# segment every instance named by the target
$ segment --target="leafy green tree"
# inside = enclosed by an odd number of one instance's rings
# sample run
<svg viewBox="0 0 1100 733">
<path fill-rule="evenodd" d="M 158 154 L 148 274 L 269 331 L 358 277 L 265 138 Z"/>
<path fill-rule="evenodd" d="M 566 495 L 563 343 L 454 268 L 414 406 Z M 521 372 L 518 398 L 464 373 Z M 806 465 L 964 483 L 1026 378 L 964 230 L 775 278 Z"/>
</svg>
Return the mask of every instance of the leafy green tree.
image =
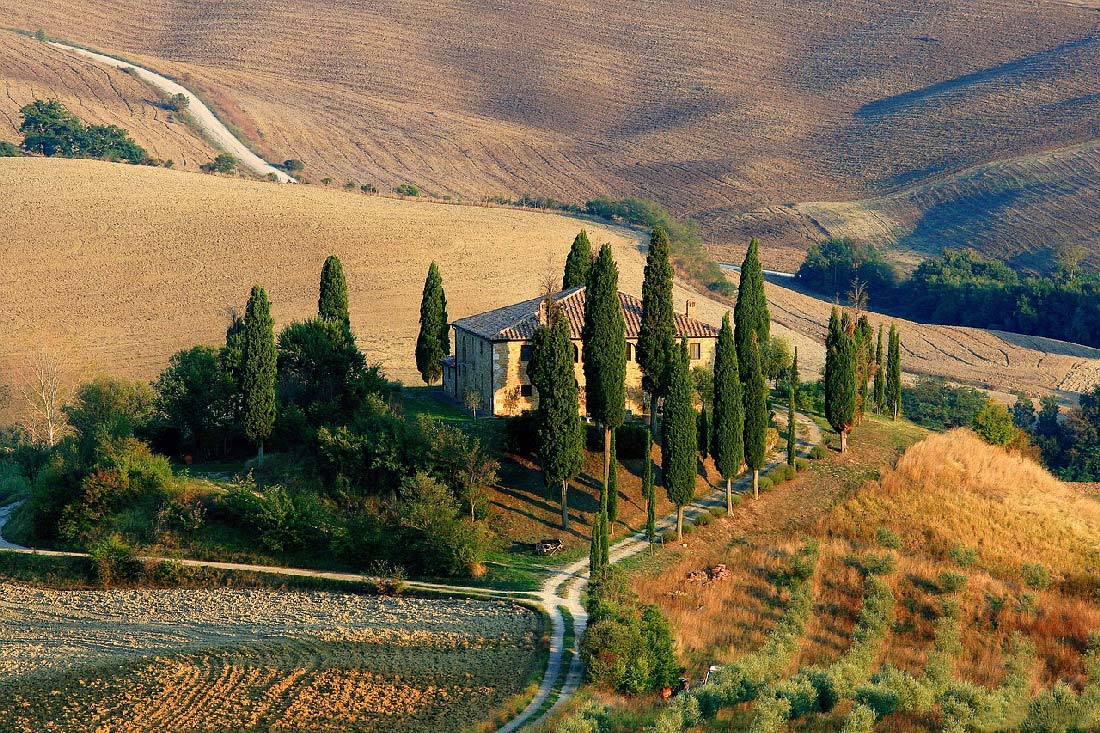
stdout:
<svg viewBox="0 0 1100 733">
<path fill-rule="evenodd" d="M 760 348 L 754 335 L 749 354 L 748 371 L 744 387 L 744 443 L 745 461 L 748 468 L 753 471 L 753 488 L 754 500 L 759 498 L 759 472 L 765 463 L 768 420 L 767 401 L 768 390 L 762 368 Z"/>
<path fill-rule="evenodd" d="M 656 438 L 656 417 L 660 400 L 667 390 L 668 378 L 672 360 L 676 357 L 674 308 L 673 303 L 673 269 L 670 259 L 670 242 L 668 234 L 663 226 L 654 226 L 647 255 L 642 291 L 642 314 L 637 343 L 637 359 L 643 375 L 643 388 L 650 396 L 650 422 L 651 432 Z"/>
<path fill-rule="evenodd" d="M 562 528 L 568 530 L 568 483 L 580 473 L 583 466 L 584 433 L 579 413 L 579 396 L 575 376 L 572 344 L 567 320 L 560 310 L 552 307 L 549 325 L 537 328 L 533 341 L 533 354 L 528 366 L 528 376 L 538 394 L 536 417 L 540 460 L 547 485 L 559 484 L 561 489 Z"/>
<path fill-rule="evenodd" d="M 275 421 L 276 407 L 275 403 L 277 368 L 277 353 L 274 332 L 274 324 L 270 311 L 270 302 L 265 290 L 259 286 L 253 286 L 246 309 L 241 338 L 241 387 L 243 412 L 242 417 L 245 436 L 258 447 L 257 461 L 262 465 L 264 442 L 270 435 Z"/>
<path fill-rule="evenodd" d="M 458 502 L 449 489 L 424 472 L 405 479 L 401 484 L 397 509 L 399 525 L 408 530 L 410 555 L 417 558 L 428 573 L 454 576 L 469 574 L 471 569 L 482 563 L 487 547 L 487 538 L 482 527 L 476 524 L 462 521 Z"/>
<path fill-rule="evenodd" d="M 324 262 L 321 274 L 319 299 L 318 304 L 318 314 L 321 319 L 334 321 L 350 328 L 350 317 L 348 303 L 348 289 L 341 261 L 335 256 L 331 254 Z"/>
<path fill-rule="evenodd" d="M 705 405 L 697 415 L 697 443 L 700 456 L 704 459 L 708 456 L 710 421 Z"/>
<path fill-rule="evenodd" d="M 692 388 L 689 374 L 687 345 L 686 340 L 681 343 L 681 352 L 673 361 L 665 407 L 663 451 L 663 471 L 664 485 L 670 501 L 677 506 L 677 537 L 683 539 L 683 509 L 694 499 L 697 455 L 697 434 L 695 412 L 692 403 Z"/>
<path fill-rule="evenodd" d="M 847 436 L 854 424 L 857 396 L 856 358 L 853 329 L 848 318 L 842 319 L 839 309 L 834 307 L 831 314 L 826 344 L 826 360 L 824 380 L 826 418 L 840 436 L 841 453 L 845 452 L 847 445 Z"/>
<path fill-rule="evenodd" d="M 611 456 L 611 432 L 623 424 L 625 416 L 625 368 L 626 360 L 625 323 L 618 292 L 618 269 L 613 259 L 610 245 L 604 244 L 590 271 L 585 294 L 584 323 L 582 332 L 583 368 L 585 378 L 586 406 L 589 416 L 604 428 L 604 450 L 603 491 L 607 490 Z"/>
<path fill-rule="evenodd" d="M 200 168 L 203 172 L 210 173 L 220 173 L 227 174 L 232 173 L 236 170 L 238 163 L 237 159 L 229 153 L 219 153 L 214 159 L 201 165 Z"/>
<path fill-rule="evenodd" d="M 796 422 L 796 398 L 799 382 L 797 359 L 797 348 L 796 347 L 788 375 L 788 412 L 787 435 L 787 464 L 793 467 L 796 461 L 797 447 Z"/>
<path fill-rule="evenodd" d="M 0 158 L 5 157 L 19 157 L 21 153 L 19 148 L 11 142 L 0 140 Z"/>
<path fill-rule="evenodd" d="M 568 255 L 566 261 L 563 279 L 563 289 L 569 289 L 584 286 L 587 280 L 588 273 L 593 261 L 593 251 L 586 230 L 582 230 L 575 238 Z"/>
<path fill-rule="evenodd" d="M 900 412 L 902 395 L 900 356 L 900 335 L 896 327 L 892 324 L 889 332 L 888 351 L 885 392 L 886 398 L 886 408 L 896 422 Z"/>
<path fill-rule="evenodd" d="M 883 348 L 883 328 L 880 323 L 878 330 L 877 339 L 877 344 L 875 354 L 875 363 L 873 388 L 874 402 L 876 409 L 881 411 L 885 406 L 885 368 Z"/>
<path fill-rule="evenodd" d="M 1001 446 L 1007 445 L 1016 437 L 1018 430 L 1013 423 L 1012 416 L 1008 409 L 1003 405 L 987 399 L 985 404 L 975 417 L 972 427 L 976 434 L 988 443 Z"/>
<path fill-rule="evenodd" d="M 68 424 L 75 434 L 83 465 L 90 465 L 101 447 L 107 443 L 127 440 L 146 427 L 155 412 L 155 395 L 152 389 L 144 382 L 116 377 L 97 377 L 77 389 L 71 402 L 63 408 Z"/>
<path fill-rule="evenodd" d="M 732 479 L 740 473 L 744 455 L 744 404 L 736 348 L 728 311 L 724 316 L 716 347 L 714 377 L 713 421 L 709 448 L 717 469 L 726 482 L 727 512 L 732 512 Z"/>
<path fill-rule="evenodd" d="M 234 424 L 233 394 L 237 385 L 224 368 L 221 350 L 207 346 L 197 346 L 174 354 L 154 385 L 157 396 L 157 408 L 162 424 L 178 436 L 180 445 L 184 450 L 206 456 L 213 454 L 216 443 L 220 442 L 223 451 Z"/>
<path fill-rule="evenodd" d="M 1016 396 L 1016 401 L 1012 409 L 1013 421 L 1017 428 L 1026 431 L 1030 431 L 1034 425 L 1036 417 L 1036 413 L 1033 401 L 1025 392 L 1019 392 Z"/>
<path fill-rule="evenodd" d="M 747 380 L 754 336 L 759 350 L 763 351 L 770 336 L 770 317 L 764 287 L 763 269 L 759 257 L 759 244 L 756 239 L 752 239 L 741 267 L 740 281 L 734 313 L 734 335 L 738 356 L 740 374 L 743 380 Z"/>
<path fill-rule="evenodd" d="M 790 344 L 787 340 L 776 335 L 764 343 L 761 349 L 765 378 L 774 382 L 778 385 L 779 380 L 785 376 L 790 367 L 792 355 Z"/>
<path fill-rule="evenodd" d="M 318 318 L 288 325 L 278 337 L 277 387 L 280 409 L 280 420 L 291 413 L 301 416 L 309 430 L 315 430 L 326 424 L 345 424 L 364 401 L 368 393 L 380 391 L 382 376 L 368 369 L 365 358 L 356 345 L 354 336 L 343 320 Z"/>
<path fill-rule="evenodd" d="M 436 383 L 442 376 L 441 359 L 450 353 L 449 328 L 445 294 L 441 275 L 437 264 L 433 261 L 430 266 L 423 289 L 420 313 L 420 328 L 416 344 L 416 366 L 426 384 Z"/>
</svg>

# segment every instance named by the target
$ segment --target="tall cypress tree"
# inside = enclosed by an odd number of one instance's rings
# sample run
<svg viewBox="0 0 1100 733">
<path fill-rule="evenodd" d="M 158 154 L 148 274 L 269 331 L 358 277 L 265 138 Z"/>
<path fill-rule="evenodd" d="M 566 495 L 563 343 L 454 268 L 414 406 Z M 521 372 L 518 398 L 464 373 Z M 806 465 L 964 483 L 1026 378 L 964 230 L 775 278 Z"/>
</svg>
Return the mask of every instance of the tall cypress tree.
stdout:
<svg viewBox="0 0 1100 733">
<path fill-rule="evenodd" d="M 900 413 L 902 388 L 901 381 L 900 352 L 900 334 L 892 323 L 889 334 L 888 361 L 885 390 L 887 408 L 895 421 Z"/>
<path fill-rule="evenodd" d="M 763 272 L 759 256 L 759 242 L 752 238 L 741 268 L 740 281 L 734 313 L 734 333 L 738 356 L 740 373 L 743 380 L 748 379 L 748 367 L 754 335 L 758 346 L 761 350 L 770 337 L 770 315 L 765 294 Z"/>
<path fill-rule="evenodd" d="M 646 502 L 647 511 L 646 530 L 646 537 L 649 542 L 653 542 L 655 538 L 656 512 L 655 503 L 655 491 L 652 460 L 650 455 L 651 445 L 651 439 L 647 429 L 646 455 L 643 469 L 642 486 L 643 497 Z"/>
<path fill-rule="evenodd" d="M 834 306 L 831 314 L 826 344 L 826 360 L 824 380 L 825 412 L 826 418 L 833 428 L 840 436 L 842 453 L 847 450 L 847 436 L 853 427 L 856 408 L 857 393 L 854 334 L 854 329 L 849 319 L 841 317 L 839 310 Z"/>
<path fill-rule="evenodd" d="M 240 340 L 242 361 L 241 367 L 242 419 L 245 436 L 258 447 L 258 464 L 263 464 L 264 442 L 270 435 L 275 421 L 275 390 L 277 374 L 277 351 L 269 300 L 265 290 L 259 286 L 253 286 L 248 301 Z"/>
<path fill-rule="evenodd" d="M 705 406 L 703 406 L 697 416 L 697 445 L 700 457 L 705 460 L 708 455 L 710 426 L 710 420 Z"/>
<path fill-rule="evenodd" d="M 697 438 L 695 412 L 692 403 L 693 388 L 689 371 L 686 339 L 682 343 L 680 353 L 674 357 L 666 400 L 663 426 L 664 430 L 663 471 L 664 485 L 670 501 L 677 506 L 677 535 L 680 540 L 683 535 L 683 508 L 694 499 L 697 458 Z"/>
<path fill-rule="evenodd" d="M 536 421 L 540 459 L 547 486 L 560 485 L 563 529 L 568 529 L 568 482 L 579 474 L 583 466 L 584 433 L 579 413 L 579 396 L 574 373 L 573 351 L 567 319 L 559 309 L 552 307 L 550 325 L 537 328 L 533 341 L 533 354 L 528 366 L 528 375 L 538 394 Z"/>
<path fill-rule="evenodd" d="M 788 407 L 787 464 L 794 467 L 796 459 L 796 445 L 797 441 L 795 428 L 796 398 L 799 382 L 797 358 L 797 346 L 794 353 L 788 379 L 789 402 Z"/>
<path fill-rule="evenodd" d="M 670 241 L 666 230 L 658 224 L 653 230 L 647 256 L 642 289 L 642 313 L 637 346 L 637 359 L 643 374 L 643 390 L 650 395 L 651 405 L 650 418 L 651 432 L 655 438 L 657 406 L 666 393 L 671 362 L 676 355 L 674 310 L 673 305 L 673 281 L 674 273 L 670 258 Z"/>
<path fill-rule="evenodd" d="M 618 269 L 613 259 L 610 244 L 601 246 L 600 252 L 589 273 L 585 294 L 584 323 L 582 334 L 583 354 L 583 370 L 585 378 L 586 406 L 589 416 L 604 427 L 604 466 L 602 486 L 606 493 L 610 471 L 611 432 L 622 425 L 625 415 L 625 364 L 626 350 L 624 318 L 618 292 Z"/>
<path fill-rule="evenodd" d="M 612 430 L 611 435 L 610 464 L 606 494 L 607 504 L 606 510 L 609 524 L 609 532 L 613 532 L 614 525 L 618 518 L 618 483 L 617 479 L 618 467 L 616 436 L 617 430 Z"/>
<path fill-rule="evenodd" d="M 594 516 L 591 533 L 589 564 L 590 570 L 590 576 L 595 575 L 597 571 L 603 567 L 602 561 L 603 555 L 602 544 L 606 539 L 606 531 L 604 525 L 606 515 L 602 509 Z"/>
<path fill-rule="evenodd" d="M 710 448 L 717 469 L 726 482 L 727 512 L 733 513 L 732 492 L 732 480 L 740 473 L 744 455 L 744 406 L 738 361 L 729 312 L 724 316 L 715 351 L 713 414 Z"/>
<path fill-rule="evenodd" d="M 442 370 L 440 360 L 450 352 L 449 327 L 442 278 L 436 263 L 432 261 L 424 284 L 420 312 L 420 328 L 417 339 L 415 355 L 417 368 L 426 384 L 433 384 L 441 378 Z"/>
<path fill-rule="evenodd" d="M 566 261 L 563 279 L 563 289 L 570 289 L 586 285 L 587 276 L 593 260 L 592 248 L 586 230 L 582 230 L 575 238 L 568 254 Z"/>
<path fill-rule="evenodd" d="M 746 465 L 753 473 L 753 490 L 754 500 L 759 498 L 759 471 L 765 465 L 768 418 L 767 407 L 767 396 L 768 392 L 762 365 L 762 357 L 759 342 L 753 335 L 749 356 L 748 371 L 744 387 L 745 416 L 744 421 L 744 448 Z"/>
<path fill-rule="evenodd" d="M 881 323 L 878 328 L 877 341 L 877 345 L 875 353 L 875 368 L 873 390 L 873 400 L 877 410 L 882 411 L 885 407 L 885 375 L 884 371 L 885 367 L 883 359 L 883 328 Z"/>
<path fill-rule="evenodd" d="M 318 307 L 318 314 L 321 319 L 341 323 L 350 329 L 350 321 L 347 285 L 341 261 L 335 256 L 331 254 L 324 262 L 321 274 Z"/>
<path fill-rule="evenodd" d="M 865 313 L 858 318 L 855 328 L 856 369 L 857 373 L 857 392 L 856 423 L 861 424 L 870 396 L 870 380 L 874 366 L 872 342 L 874 331 Z"/>
</svg>

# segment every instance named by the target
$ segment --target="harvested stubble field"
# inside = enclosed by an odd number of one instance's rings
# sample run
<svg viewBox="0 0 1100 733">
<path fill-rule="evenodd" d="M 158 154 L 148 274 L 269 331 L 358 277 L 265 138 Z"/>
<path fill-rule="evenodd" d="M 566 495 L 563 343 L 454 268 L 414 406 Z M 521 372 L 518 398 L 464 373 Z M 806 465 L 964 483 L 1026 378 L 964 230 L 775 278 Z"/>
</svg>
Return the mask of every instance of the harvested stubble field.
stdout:
<svg viewBox="0 0 1100 733">
<path fill-rule="evenodd" d="M 0 13 L 11 26 L 36 29 L 130 57 L 185 80 L 212 101 L 269 159 L 302 158 L 310 177 L 371 182 L 387 187 L 411 180 L 434 192 L 466 196 L 532 193 L 576 200 L 599 193 L 650 195 L 702 220 L 713 243 L 737 243 L 760 223 L 740 215 L 790 202 L 860 200 L 985 163 L 1100 138 L 1100 101 L 1093 84 L 1100 66 L 1099 17 L 1086 6 L 1033 0 L 956 0 L 934 3 L 857 0 L 819 2 L 750 0 L 735 6 L 678 1 L 660 4 L 624 0 L 595 7 L 583 2 L 434 3 L 427 0 L 351 5 L 341 0 L 179 3 L 172 0 L 0 0 Z M 775 231 L 787 245 L 805 247 L 803 223 Z M 1090 213 L 1093 204 L 1082 198 L 1076 211 Z"/>
<path fill-rule="evenodd" d="M 16 143 L 21 141 L 19 108 L 37 99 L 56 98 L 88 124 L 115 124 L 129 131 L 132 137 L 155 158 L 174 161 L 174 167 L 195 170 L 218 153 L 173 113 L 163 108 L 154 90 L 138 79 L 120 71 L 108 68 L 33 39 L 13 33 L 0 32 L 0 79 L 4 86 L 4 94 L 0 96 L 0 139 Z"/>
<path fill-rule="evenodd" d="M 56 591 L 4 584 L 0 590 L 0 729 L 6 732 L 46 730 L 169 733 L 176 731 L 456 731 L 485 718 L 490 711 L 524 689 L 539 656 L 540 622 L 536 613 L 505 602 L 384 598 L 325 593 L 178 590 Z"/>
</svg>

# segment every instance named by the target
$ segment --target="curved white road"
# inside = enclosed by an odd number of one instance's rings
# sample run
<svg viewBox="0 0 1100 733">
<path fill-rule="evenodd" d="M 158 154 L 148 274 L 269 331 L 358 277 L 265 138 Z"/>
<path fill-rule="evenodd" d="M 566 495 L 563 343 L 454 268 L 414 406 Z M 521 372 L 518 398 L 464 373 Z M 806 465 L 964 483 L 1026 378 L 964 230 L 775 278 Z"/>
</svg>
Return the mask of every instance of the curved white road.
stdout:
<svg viewBox="0 0 1100 733">
<path fill-rule="evenodd" d="M 554 571 L 539 593 L 541 606 L 551 619 L 551 640 L 548 664 L 536 695 L 522 712 L 499 729 L 497 733 L 511 733 L 525 726 L 539 723 L 570 699 L 584 680 L 579 650 L 587 625 L 587 614 L 580 597 L 589 577 L 588 562 L 586 558 Z M 176 560 L 183 565 L 357 582 L 370 582 L 380 580 L 372 576 L 293 568 L 210 561 Z M 449 592 L 478 597 L 520 600 L 529 593 L 408 581 L 407 586 L 417 589 L 444 593 Z M 0 550 L 48 556 L 86 557 L 86 553 L 34 550 L 7 543 L 2 536 L 3 526 L 19 503 L 0 508 Z M 563 671 L 565 628 L 562 607 L 568 609 L 573 619 L 573 647 L 570 664 L 556 698 L 542 715 L 537 715 L 551 697 Z M 610 548 L 610 562 L 615 563 L 638 553 L 651 546 L 641 532 L 623 539 Z M 711 507 L 725 507 L 725 490 L 723 485 L 685 508 L 685 519 L 691 522 Z M 822 440 L 821 431 L 813 421 L 799 413 L 798 420 L 808 437 L 799 440 L 802 455 Z M 671 513 L 656 524 L 657 535 L 675 529 L 676 515 Z M 750 476 L 746 475 L 734 484 L 741 492 L 748 489 Z M 783 459 L 777 451 L 764 469 L 769 469 L 781 463 Z M 140 558 L 146 560 L 164 560 L 168 558 Z"/>
<path fill-rule="evenodd" d="M 91 59 L 101 64 L 128 71 L 152 86 L 170 95 L 183 94 L 189 101 L 187 113 L 215 146 L 235 157 L 242 166 L 262 177 L 274 174 L 281 183 L 297 183 L 295 179 L 267 162 L 253 152 L 227 128 L 195 94 L 171 79 L 139 66 L 109 56 L 59 42 L 49 41 L 50 45 Z"/>
</svg>

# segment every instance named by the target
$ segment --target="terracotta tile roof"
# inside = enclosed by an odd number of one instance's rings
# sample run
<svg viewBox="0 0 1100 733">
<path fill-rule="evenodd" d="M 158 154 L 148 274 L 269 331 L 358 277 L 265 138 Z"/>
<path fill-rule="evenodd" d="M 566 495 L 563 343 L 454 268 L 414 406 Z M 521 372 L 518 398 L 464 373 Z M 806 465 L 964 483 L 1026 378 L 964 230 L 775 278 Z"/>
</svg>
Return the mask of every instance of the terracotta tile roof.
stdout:
<svg viewBox="0 0 1100 733">
<path fill-rule="evenodd" d="M 453 323 L 456 328 L 460 328 L 492 341 L 525 341 L 531 339 L 538 324 L 538 313 L 541 296 L 532 299 L 458 320 Z M 562 308 L 569 322 L 572 339 L 579 340 L 583 329 L 585 294 L 583 287 L 560 291 L 553 296 L 553 301 Z M 709 324 L 687 316 L 682 312 L 675 315 L 677 338 L 717 338 L 718 330 Z M 620 291 L 619 296 L 626 327 L 626 338 L 636 340 L 641 322 L 642 304 L 640 299 Z"/>
</svg>

